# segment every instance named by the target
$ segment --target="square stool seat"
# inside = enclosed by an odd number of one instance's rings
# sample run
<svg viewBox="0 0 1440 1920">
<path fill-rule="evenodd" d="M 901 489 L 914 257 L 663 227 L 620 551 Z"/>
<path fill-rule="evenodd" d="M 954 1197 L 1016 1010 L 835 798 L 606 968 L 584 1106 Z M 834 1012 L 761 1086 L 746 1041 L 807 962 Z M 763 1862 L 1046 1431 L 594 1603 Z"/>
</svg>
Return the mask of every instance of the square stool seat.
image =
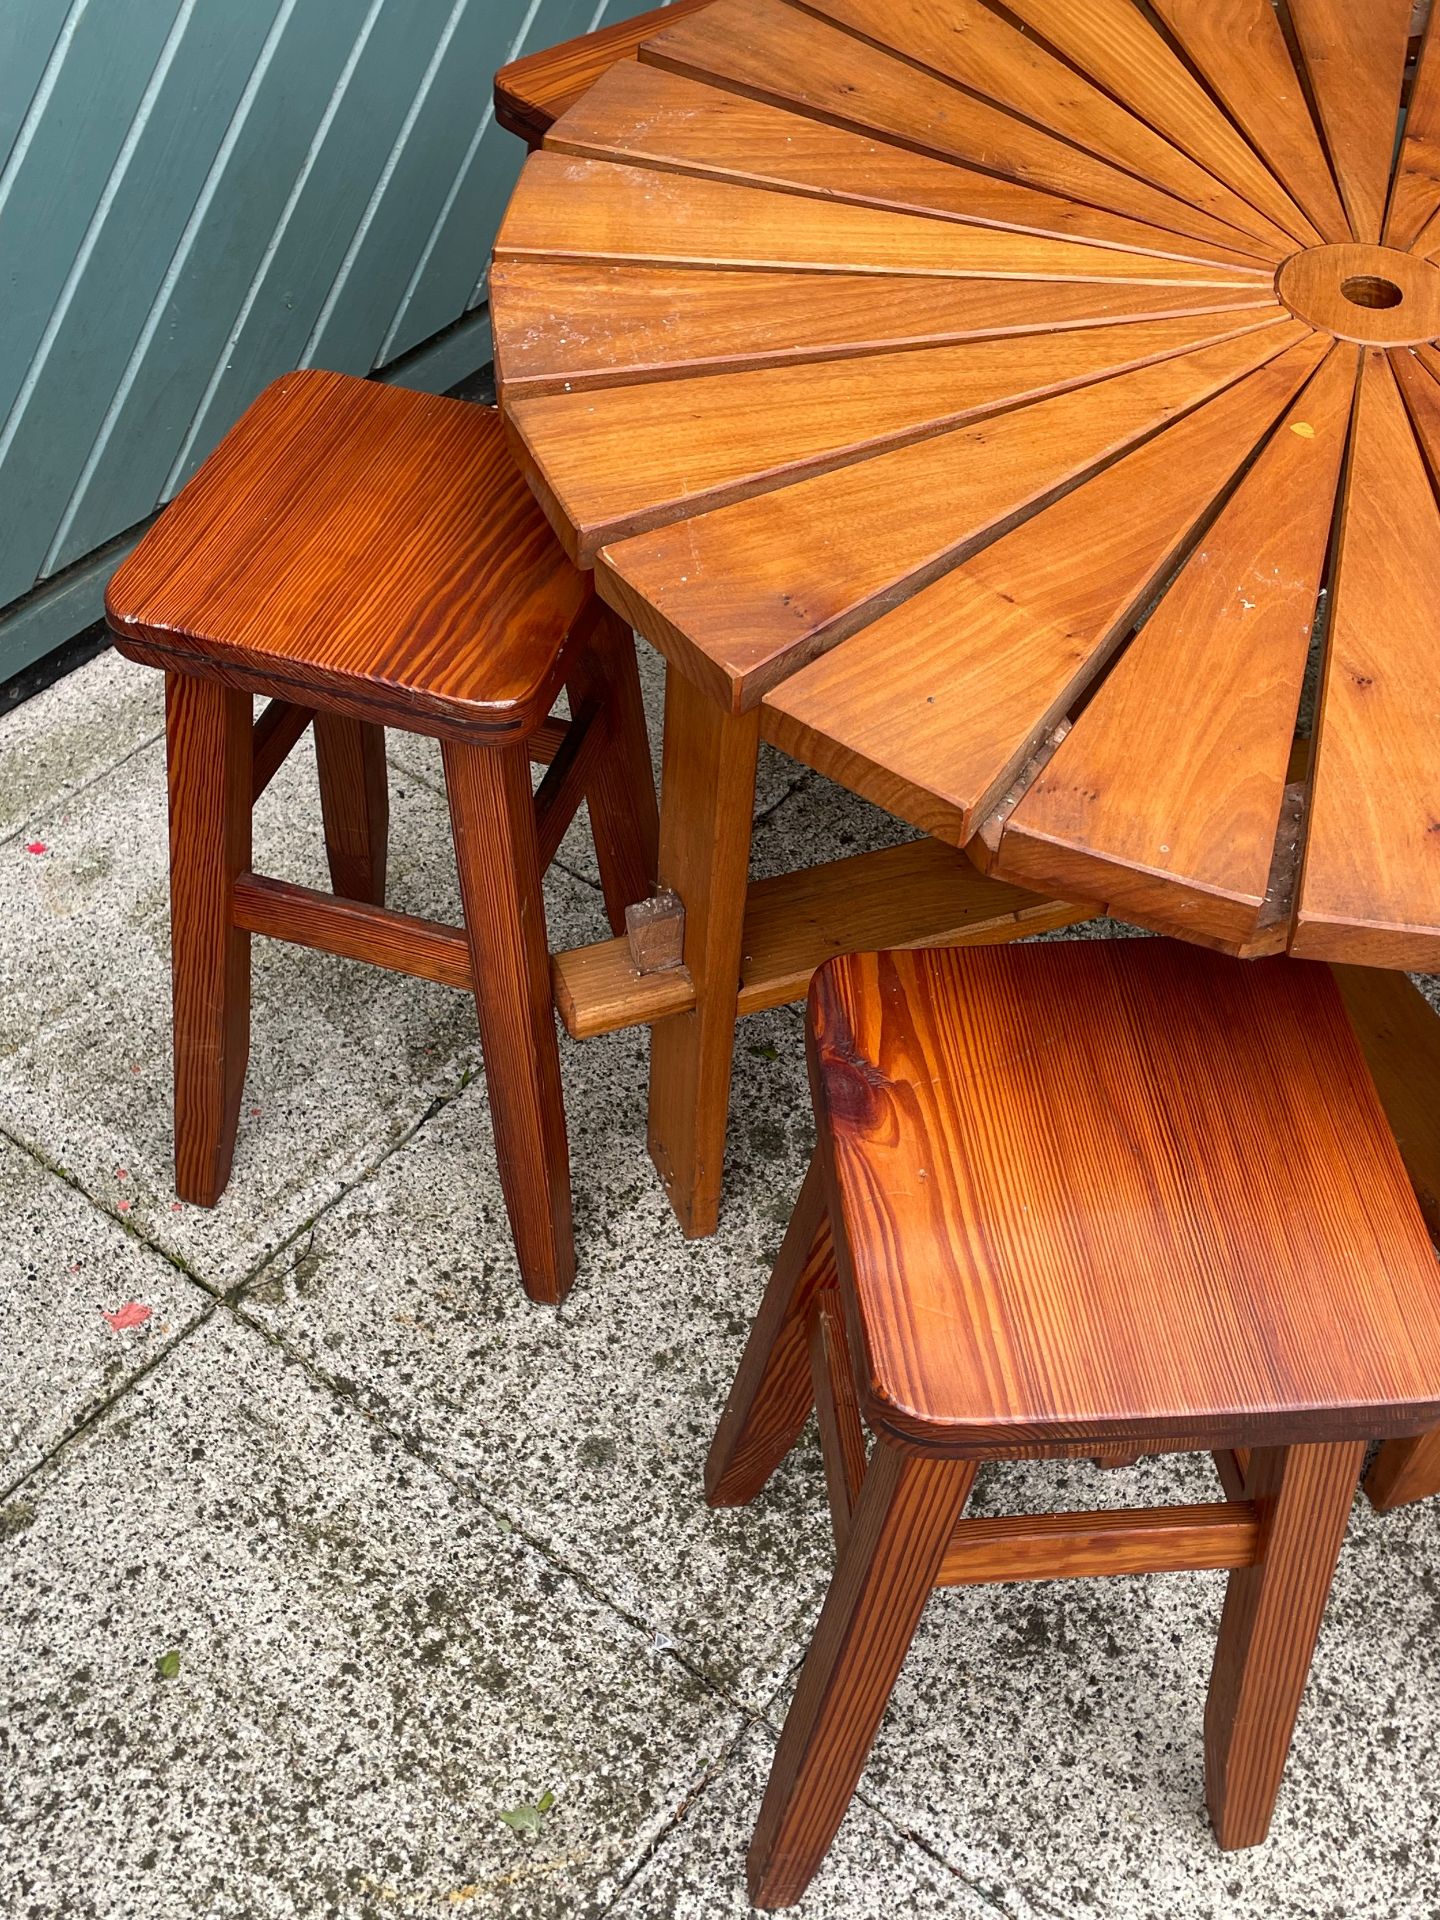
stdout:
<svg viewBox="0 0 1440 1920">
<path fill-rule="evenodd" d="M 1201 1447 L 1365 1437 L 1429 1424 L 1440 1394 L 1440 1271 L 1390 1128 L 1328 969 L 1278 959 L 1242 965 L 1172 942 L 1111 941 L 852 956 L 824 968 L 812 991 L 812 1080 L 841 1216 L 865 1413 L 873 1428 L 971 1457 L 1090 1440 Z"/>
<path fill-rule="evenodd" d="M 226 670 L 231 683 L 336 701 L 383 724 L 470 739 L 528 737 L 544 721 L 561 683 L 560 649 L 590 593 L 589 580 L 569 565 L 510 455 L 496 410 L 315 369 L 278 378 L 252 405 L 109 583 L 106 615 L 125 652 L 152 665 L 182 668 L 198 654 Z"/>
</svg>

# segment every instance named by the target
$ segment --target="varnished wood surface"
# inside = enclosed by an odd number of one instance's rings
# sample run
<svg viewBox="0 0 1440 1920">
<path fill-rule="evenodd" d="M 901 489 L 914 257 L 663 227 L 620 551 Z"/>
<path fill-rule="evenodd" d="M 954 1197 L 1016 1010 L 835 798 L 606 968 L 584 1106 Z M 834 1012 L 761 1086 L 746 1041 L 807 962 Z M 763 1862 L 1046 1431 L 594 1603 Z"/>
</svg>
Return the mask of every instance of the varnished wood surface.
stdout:
<svg viewBox="0 0 1440 1920">
<path fill-rule="evenodd" d="M 1124 769 L 1105 806 L 1049 836 L 1015 792 L 994 839 L 1016 834 L 1011 870 L 1051 896 L 1125 869 L 1113 895 L 1135 919 L 1250 955 L 1279 948 L 1391 966 L 1440 964 L 1440 907 L 1421 824 L 1440 815 L 1424 651 L 1411 636 L 1426 606 L 1434 495 L 1411 482 L 1440 465 L 1431 342 L 1440 335 L 1440 55 L 1427 43 L 1410 87 L 1405 139 L 1396 138 L 1411 9 L 1397 0 L 1295 0 L 1282 21 L 1266 0 L 1018 0 L 716 0 L 656 29 L 559 117 L 525 171 L 498 241 L 492 291 L 502 395 L 527 474 L 563 542 L 682 674 L 737 715 L 765 701 L 764 731 L 788 750 L 932 831 L 972 842 L 1056 727 L 1072 724 L 1067 760 Z M 1295 647 L 1236 645 L 1243 622 L 1213 622 L 1203 661 L 1166 686 L 1166 665 L 1208 603 L 1262 618 L 1255 571 L 1269 550 L 1279 484 L 1303 498 L 1291 547 L 1270 554 L 1264 620 L 1291 637 L 1313 629 L 1322 594 L 1339 609 L 1336 646 L 1386 656 L 1361 690 L 1329 661 L 1317 721 L 1318 750 L 1296 778 L 1279 712 L 1292 687 Z M 1317 423 L 1229 404 L 1228 388 L 1277 360 L 1312 372 L 1337 341 L 1394 365 L 1407 404 L 1346 403 L 1344 355 L 1328 362 L 1325 447 L 1300 460 L 1286 435 Z M 1391 467 L 1377 494 L 1373 540 L 1333 538 L 1344 470 L 1370 470 L 1380 439 Z M 1200 451 L 1186 506 L 1160 445 L 1190 418 Z M 1043 548 L 1063 528 L 1067 581 L 1044 577 Z M 1177 769 L 1172 745 L 1193 695 L 1192 754 Z M 1125 497 L 1112 475 L 1120 455 L 1134 463 Z M 1395 615 L 1357 615 L 1368 593 Z M 1228 836 L 1234 870 L 1210 872 Z"/>
<path fill-rule="evenodd" d="M 880 939 L 915 945 L 992 944 L 1070 924 L 1089 915 L 1090 907 L 1048 899 L 981 873 L 969 860 L 931 840 L 919 840 L 750 882 L 745 897 L 736 1006 L 741 1016 L 802 999 L 816 968 L 835 955 L 874 946 Z M 698 987 L 687 966 L 637 975 L 627 939 L 622 938 L 557 953 L 553 961 L 555 998 L 563 1020 L 574 1038 L 588 1038 L 639 1022 L 655 1022 L 695 1007 Z"/>
<path fill-rule="evenodd" d="M 500 124 L 531 144 L 538 144 L 558 117 L 590 88 L 594 81 L 616 63 L 634 60 L 642 40 L 679 16 L 707 4 L 709 0 L 669 0 L 667 4 L 514 60 L 496 73 L 494 84 L 495 114 Z"/>
<path fill-rule="evenodd" d="M 1421 1429 L 1440 1402 L 1440 1271 L 1386 1119 L 1328 971 L 1278 959 L 1243 968 L 1176 943 L 1105 943 L 856 957 L 830 964 L 812 986 L 812 1075 L 842 1220 L 841 1263 L 858 1304 L 867 1419 L 887 1431 L 961 1454 L 991 1454 L 1061 1438 L 1221 1446 L 1360 1437 Z"/>
<path fill-rule="evenodd" d="M 560 683 L 561 646 L 586 598 L 586 584 L 564 560 L 512 463 L 498 417 L 492 410 L 330 373 L 310 371 L 283 376 L 261 395 L 110 581 L 106 616 L 121 648 L 146 659 L 145 646 L 275 679 L 335 703 L 354 699 L 361 716 L 423 730 L 443 718 L 486 737 L 522 740 L 544 720 Z"/>
</svg>

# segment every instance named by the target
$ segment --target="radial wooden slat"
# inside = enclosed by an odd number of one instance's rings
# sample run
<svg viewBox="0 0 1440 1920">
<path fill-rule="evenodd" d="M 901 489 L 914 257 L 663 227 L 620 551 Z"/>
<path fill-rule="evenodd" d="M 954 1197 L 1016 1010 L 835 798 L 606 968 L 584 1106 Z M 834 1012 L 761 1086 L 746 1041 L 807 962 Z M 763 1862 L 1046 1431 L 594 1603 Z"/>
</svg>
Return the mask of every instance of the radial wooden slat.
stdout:
<svg viewBox="0 0 1440 1920">
<path fill-rule="evenodd" d="M 1180 149 L 1237 190 L 1252 209 L 1246 230 L 1287 243 L 1315 244 L 1321 236 L 1176 55 L 1154 31 L 1132 0 L 1010 0 L 1010 10 L 1074 63 L 1077 68 L 1129 105 Z"/>
<path fill-rule="evenodd" d="M 1026 34 L 1019 33 L 980 0 L 948 0 L 943 12 L 926 0 L 798 0 L 809 12 L 826 18 L 943 76 L 998 102 L 1243 231 L 1254 231 L 1254 208 L 1228 186 Z M 1272 180 L 1266 188 L 1287 214 L 1281 226 L 1304 239 L 1320 237 L 1289 205 Z"/>
<path fill-rule="evenodd" d="M 1304 338 L 1303 328 L 1281 323 L 1223 344 L 1165 361 L 673 526 L 604 549 L 597 570 L 603 591 L 679 664 L 729 705 L 748 707 L 800 665 L 936 577 L 971 549 L 1045 503 L 1074 480 Z"/>
<path fill-rule="evenodd" d="M 641 59 L 842 126 L 899 140 L 919 151 L 963 162 L 1171 230 L 1274 258 L 1295 243 L 1261 225 L 1262 237 L 1252 237 L 984 101 L 792 8 L 781 0 L 716 0 L 716 4 L 666 30 L 642 48 Z"/>
<path fill-rule="evenodd" d="M 1203 286 L 1253 286 L 1264 277 L 1246 268 L 1179 260 L 824 200 L 541 152 L 529 162 L 507 212 L 501 238 L 505 254 L 700 265 L 714 262 L 748 267 L 813 268 L 962 277 L 1107 280 Z"/>
<path fill-rule="evenodd" d="M 1353 236 L 1271 0 L 1150 0 L 1151 5 L 1235 120 L 1327 242 L 1342 243 Z"/>
<path fill-rule="evenodd" d="M 817 361 L 963 340 L 1273 306 L 1273 291 L 1261 282 L 1246 288 L 1201 288 L 974 280 L 959 282 L 917 277 L 770 271 L 765 276 L 763 301 L 756 301 L 756 275 L 744 270 L 630 267 L 602 263 L 520 259 L 497 262 L 488 281 L 499 376 L 505 398 L 735 368 Z M 562 333 L 550 321 L 561 312 L 567 319 Z"/>
<path fill-rule="evenodd" d="M 1440 800 L 1432 774 L 1440 702 L 1427 623 L 1440 588 L 1440 62 L 1428 38 L 1399 124 L 1409 0 L 718 0 L 662 25 L 550 129 L 551 151 L 531 157 L 497 243 L 491 288 L 500 388 L 514 446 L 555 527 L 610 600 L 733 719 L 707 722 L 747 765 L 757 731 L 996 868 L 1025 858 L 1031 877 L 1103 897 L 1144 923 L 1249 956 L 1293 946 L 1314 957 L 1440 965 Z M 1284 738 L 1318 581 L 1334 610 L 1316 751 L 1287 761 Z M 716 1140 L 696 1137 L 678 1181 L 715 1185 Z M 1358 349 L 1367 401 L 1342 422 Z M 689 1098 L 668 1075 L 660 1133 Z M 1349 481 L 1336 517 L 1335 457 L 1343 433 Z M 714 876 L 697 853 L 699 899 Z"/>
<path fill-rule="evenodd" d="M 1355 386 L 1356 350 L 1338 344 L 1267 444 L 1174 584 L 1008 820 L 996 872 L 1030 885 L 1040 875 L 1064 897 L 1104 898 L 1116 912 L 1142 911 L 1150 924 L 1241 943 L 1252 934 L 1264 903 Z M 1164 747 L 1144 748 L 1148 732 L 1163 730 Z M 1183 705 L 1171 702 L 1177 684 L 1187 688 Z"/>
<path fill-rule="evenodd" d="M 1288 9 L 1308 71 L 1326 141 L 1355 238 L 1362 243 L 1375 243 L 1380 238 L 1391 168 L 1412 11 L 1411 0 L 1294 0 L 1288 0 Z"/>
<path fill-rule="evenodd" d="M 1155 436 L 776 688 L 765 701 L 761 728 L 775 744 L 939 837 L 964 845 L 1051 728 L 1099 671 L 1155 588 L 1164 581 L 1249 452 L 1312 372 L 1324 344 L 1308 339 Z M 1088 555 L 1084 569 L 1072 564 L 1079 549 Z"/>
<path fill-rule="evenodd" d="M 1440 711 L 1440 651 L 1434 643 L 1434 609 L 1440 602 L 1440 512 L 1396 382 L 1383 354 L 1365 355 L 1342 513 L 1335 597 L 1321 697 L 1312 798 L 1293 949 L 1298 953 L 1420 969 L 1440 966 L 1440 759 L 1434 750 Z"/>
<path fill-rule="evenodd" d="M 876 355 L 866 366 L 863 385 L 845 359 L 515 400 L 508 409 L 532 483 L 577 560 L 588 562 L 600 545 L 749 497 L 793 479 L 952 428 L 959 423 L 1195 349 L 1224 337 L 1273 325 L 1284 314 L 1270 310 L 1087 329 L 1068 334 L 1041 333 Z"/>
<path fill-rule="evenodd" d="M 1384 244 L 1399 248 L 1410 248 L 1428 222 L 1440 212 L 1440 32 L 1435 26 L 1436 17 L 1432 9 L 1407 105 L 1404 134 L 1386 216 Z"/>
<path fill-rule="evenodd" d="M 547 139 L 549 150 L 786 189 L 902 211 L 936 213 L 968 222 L 1152 253 L 1259 269 L 1255 256 L 1228 246 L 1189 239 L 1177 233 L 892 143 L 798 115 L 737 93 L 723 92 L 666 69 L 629 62 L 618 65 L 565 116 Z"/>
<path fill-rule="evenodd" d="M 1390 355 L 1391 365 L 1396 377 L 1433 485 L 1440 491 L 1440 382 L 1436 370 L 1440 365 L 1432 349 L 1427 349 L 1434 365 L 1428 369 L 1422 353 L 1408 350 L 1398 350 Z"/>
</svg>

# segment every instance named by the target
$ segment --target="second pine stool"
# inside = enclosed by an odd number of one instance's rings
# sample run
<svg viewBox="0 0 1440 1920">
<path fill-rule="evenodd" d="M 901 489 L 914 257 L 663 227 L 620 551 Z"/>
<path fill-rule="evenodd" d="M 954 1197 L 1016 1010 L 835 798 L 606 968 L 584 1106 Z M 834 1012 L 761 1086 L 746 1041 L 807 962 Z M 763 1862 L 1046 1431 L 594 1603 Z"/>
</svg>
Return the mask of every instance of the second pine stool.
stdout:
<svg viewBox="0 0 1440 1920">
<path fill-rule="evenodd" d="M 1266 1835 L 1367 1440 L 1432 1427 L 1440 1404 L 1440 1267 L 1329 970 L 1279 959 L 1245 964 L 1156 939 L 892 953 L 832 960 L 811 984 L 809 1045 L 819 1144 L 712 1449 L 706 1483 L 712 1504 L 744 1503 L 757 1493 L 817 1409 L 839 1560 L 781 1737 L 750 1854 L 750 1895 L 764 1909 L 798 1901 L 838 1828 L 933 1586 L 1203 1568 L 1232 1568 L 1205 1715 L 1205 1776 L 1211 1817 L 1222 1848 L 1252 1846 Z M 1212 1450 L 1230 1499 L 1202 1506 L 963 1519 L 981 1461 L 1171 1453 Z"/>
</svg>

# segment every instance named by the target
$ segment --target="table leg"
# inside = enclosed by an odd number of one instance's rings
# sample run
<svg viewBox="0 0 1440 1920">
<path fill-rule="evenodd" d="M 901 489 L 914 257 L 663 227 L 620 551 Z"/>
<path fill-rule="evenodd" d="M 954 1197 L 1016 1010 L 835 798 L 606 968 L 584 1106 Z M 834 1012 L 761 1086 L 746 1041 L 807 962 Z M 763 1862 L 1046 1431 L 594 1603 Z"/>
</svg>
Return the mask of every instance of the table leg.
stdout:
<svg viewBox="0 0 1440 1920">
<path fill-rule="evenodd" d="M 1440 1017 L 1406 975 L 1392 971 L 1336 965 L 1332 969 L 1433 1238 L 1440 1247 Z M 1386 1441 L 1365 1476 L 1365 1491 L 1380 1512 L 1440 1493 L 1440 1431 L 1416 1437 Z"/>
<path fill-rule="evenodd" d="M 731 714 L 673 667 L 667 668 L 662 775 L 659 882 L 679 895 L 685 909 L 684 961 L 695 987 L 694 1009 L 658 1023 L 652 1028 L 649 1148 L 686 1238 L 704 1237 L 715 1230 L 718 1219 L 742 950 L 759 736 L 759 711 Z"/>
</svg>

